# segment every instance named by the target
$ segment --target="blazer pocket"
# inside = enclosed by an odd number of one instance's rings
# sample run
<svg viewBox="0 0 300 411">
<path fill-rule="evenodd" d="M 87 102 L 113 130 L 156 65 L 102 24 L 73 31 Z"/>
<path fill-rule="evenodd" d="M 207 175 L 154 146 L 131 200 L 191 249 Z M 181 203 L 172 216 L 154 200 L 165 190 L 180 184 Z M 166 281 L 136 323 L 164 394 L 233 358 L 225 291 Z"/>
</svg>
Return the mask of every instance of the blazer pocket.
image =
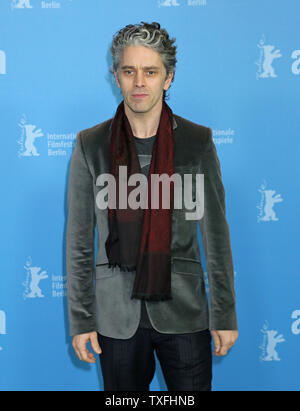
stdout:
<svg viewBox="0 0 300 411">
<path fill-rule="evenodd" d="M 108 268 L 108 263 L 104 263 L 106 264 L 98 264 L 96 265 L 95 276 L 96 280 L 99 279 L 110 277 L 112 276 L 114 272 L 114 268 L 112 267 Z"/>
<path fill-rule="evenodd" d="M 187 258 L 181 257 L 174 257 L 173 260 L 173 271 L 176 273 L 180 274 L 184 274 L 200 276 L 203 272 L 201 261 L 199 261 Z"/>
</svg>

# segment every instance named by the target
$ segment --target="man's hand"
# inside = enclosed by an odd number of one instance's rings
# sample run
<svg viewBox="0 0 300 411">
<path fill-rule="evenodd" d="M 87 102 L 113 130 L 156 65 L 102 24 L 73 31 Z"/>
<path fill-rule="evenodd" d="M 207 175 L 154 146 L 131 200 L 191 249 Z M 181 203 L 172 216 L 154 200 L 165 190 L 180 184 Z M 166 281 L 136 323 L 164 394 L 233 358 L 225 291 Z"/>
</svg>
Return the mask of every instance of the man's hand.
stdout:
<svg viewBox="0 0 300 411">
<path fill-rule="evenodd" d="M 93 332 L 91 333 L 83 334 L 75 336 L 73 339 L 72 345 L 76 353 L 76 354 L 81 361 L 84 361 L 90 363 L 96 363 L 96 360 L 93 354 L 88 351 L 86 347 L 87 343 L 90 341 L 93 349 L 95 353 L 99 354 L 103 353 L 99 345 L 97 336 L 97 332 Z"/>
<path fill-rule="evenodd" d="M 238 331 L 226 330 L 217 331 L 212 329 L 211 333 L 214 341 L 215 350 L 214 351 L 214 355 L 219 356 L 223 356 L 227 355 L 229 349 L 231 349 L 235 343 L 238 337 Z"/>
</svg>

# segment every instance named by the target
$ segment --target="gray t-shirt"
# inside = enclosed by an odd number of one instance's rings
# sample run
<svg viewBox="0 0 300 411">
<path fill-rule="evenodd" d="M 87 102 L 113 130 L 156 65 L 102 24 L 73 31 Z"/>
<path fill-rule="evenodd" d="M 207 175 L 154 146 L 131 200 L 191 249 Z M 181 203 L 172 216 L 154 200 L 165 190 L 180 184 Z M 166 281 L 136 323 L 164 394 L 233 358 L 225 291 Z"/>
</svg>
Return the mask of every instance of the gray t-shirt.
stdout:
<svg viewBox="0 0 300 411">
<path fill-rule="evenodd" d="M 156 135 L 151 137 L 147 138 L 134 137 L 136 149 L 140 164 L 141 168 L 141 172 L 148 177 L 151 162 L 153 145 L 156 137 Z M 139 327 L 152 329 L 153 328 L 150 322 L 146 308 L 145 302 L 143 299 L 141 302 L 141 318 L 140 322 Z"/>
</svg>

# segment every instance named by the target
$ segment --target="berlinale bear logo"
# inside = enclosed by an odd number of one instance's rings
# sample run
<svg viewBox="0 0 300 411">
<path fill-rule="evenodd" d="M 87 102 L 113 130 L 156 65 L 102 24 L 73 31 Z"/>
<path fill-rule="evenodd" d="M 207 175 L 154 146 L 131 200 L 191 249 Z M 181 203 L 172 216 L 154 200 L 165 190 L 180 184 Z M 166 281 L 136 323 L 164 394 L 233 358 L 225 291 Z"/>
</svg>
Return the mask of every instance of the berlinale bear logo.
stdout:
<svg viewBox="0 0 300 411">
<path fill-rule="evenodd" d="M 266 321 L 261 331 L 264 336 L 264 340 L 260 348 L 262 350 L 262 354 L 260 358 L 261 361 L 269 362 L 272 361 L 281 361 L 277 352 L 276 348 L 279 343 L 281 343 L 285 342 L 285 340 L 282 334 L 278 335 L 278 331 L 276 330 L 269 330 L 269 325 L 267 321 Z"/>
<path fill-rule="evenodd" d="M 5 75 L 6 73 L 6 55 L 4 51 L 0 50 L 0 73 L 1 75 Z"/>
<path fill-rule="evenodd" d="M 272 77 L 276 79 L 277 75 L 273 66 L 273 60 L 283 57 L 279 49 L 275 50 L 275 45 L 266 44 L 266 40 L 264 35 L 259 42 L 257 46 L 261 51 L 259 60 L 256 63 L 258 67 L 258 70 L 256 74 L 257 78 L 265 78 Z"/>
<path fill-rule="evenodd" d="M 12 7 L 13 9 L 17 8 L 21 9 L 26 8 L 30 9 L 34 7 L 32 5 L 31 7 L 30 0 L 13 0 Z"/>
<path fill-rule="evenodd" d="M 6 335 L 6 315 L 4 311 L 0 311 L 0 335 Z M 0 345 L 0 351 L 2 351 L 2 347 Z"/>
<path fill-rule="evenodd" d="M 265 181 L 261 184 L 261 186 L 259 190 L 258 190 L 261 194 L 261 199 L 260 203 L 257 207 L 259 211 L 259 216 L 258 214 L 257 220 L 258 222 L 263 221 L 263 222 L 272 221 L 277 221 L 279 220 L 276 216 L 274 209 L 275 204 L 279 203 L 283 201 L 281 194 L 276 194 L 275 196 L 276 191 L 272 189 L 266 189 L 267 185 Z"/>
<path fill-rule="evenodd" d="M 39 154 L 35 145 L 35 140 L 38 138 L 43 136 L 42 130 L 40 129 L 36 129 L 37 126 L 30 124 L 28 124 L 25 116 L 23 116 L 19 124 L 20 129 L 21 127 L 22 133 L 20 138 L 18 141 L 19 146 L 20 144 L 20 148 L 18 154 L 19 157 L 39 156 L 41 154 Z"/>
<path fill-rule="evenodd" d="M 176 6 L 180 6 L 180 4 L 176 1 L 178 0 L 160 0 L 159 3 L 159 7 L 167 7 Z"/>
<path fill-rule="evenodd" d="M 31 257 L 29 257 L 26 262 L 24 268 L 26 272 L 26 279 L 24 283 L 22 284 L 25 288 L 25 290 L 23 294 L 24 299 L 29 298 L 44 298 L 44 296 L 41 289 L 39 285 L 40 281 L 48 278 L 47 271 L 44 271 L 46 270 L 41 271 L 41 267 L 33 267 Z"/>
</svg>

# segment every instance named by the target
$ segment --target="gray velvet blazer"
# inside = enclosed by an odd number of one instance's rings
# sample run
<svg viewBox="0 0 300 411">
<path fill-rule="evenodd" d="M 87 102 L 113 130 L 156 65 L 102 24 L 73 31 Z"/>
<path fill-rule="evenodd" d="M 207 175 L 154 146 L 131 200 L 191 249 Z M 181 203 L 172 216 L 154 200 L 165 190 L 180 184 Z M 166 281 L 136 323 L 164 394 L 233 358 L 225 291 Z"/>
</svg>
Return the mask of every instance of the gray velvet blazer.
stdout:
<svg viewBox="0 0 300 411">
<path fill-rule="evenodd" d="M 174 209 L 172 217 L 171 259 L 172 263 L 171 282 L 172 300 L 153 302 L 146 301 L 146 306 L 151 323 L 156 330 L 163 333 L 190 333 L 209 328 L 211 330 L 237 330 L 236 301 L 234 286 L 234 272 L 229 228 L 225 213 L 225 195 L 219 161 L 210 128 L 192 122 L 174 114 L 173 119 L 174 151 L 174 171 L 182 176 L 186 173 L 193 174 L 193 199 L 195 199 L 195 174 L 204 174 L 204 213 L 202 218 L 188 221 L 185 217 L 186 208 Z M 71 158 L 68 192 L 68 214 L 66 244 L 66 255 L 70 336 L 96 331 L 106 336 L 121 339 L 127 339 L 133 336 L 139 324 L 141 312 L 141 300 L 130 298 L 134 281 L 135 272 L 121 272 L 118 267 L 109 268 L 105 248 L 105 242 L 108 235 L 108 211 L 99 209 L 95 201 L 97 194 L 102 187 L 96 185 L 97 177 L 102 173 L 109 173 L 109 149 L 112 118 L 93 127 L 80 131 L 76 138 L 76 145 Z M 207 275 L 209 283 L 209 302 L 206 295 L 204 276 L 197 234 L 197 224 L 200 228 L 205 255 Z M 98 244 L 95 248 L 95 226 L 98 231 Z"/>
</svg>

